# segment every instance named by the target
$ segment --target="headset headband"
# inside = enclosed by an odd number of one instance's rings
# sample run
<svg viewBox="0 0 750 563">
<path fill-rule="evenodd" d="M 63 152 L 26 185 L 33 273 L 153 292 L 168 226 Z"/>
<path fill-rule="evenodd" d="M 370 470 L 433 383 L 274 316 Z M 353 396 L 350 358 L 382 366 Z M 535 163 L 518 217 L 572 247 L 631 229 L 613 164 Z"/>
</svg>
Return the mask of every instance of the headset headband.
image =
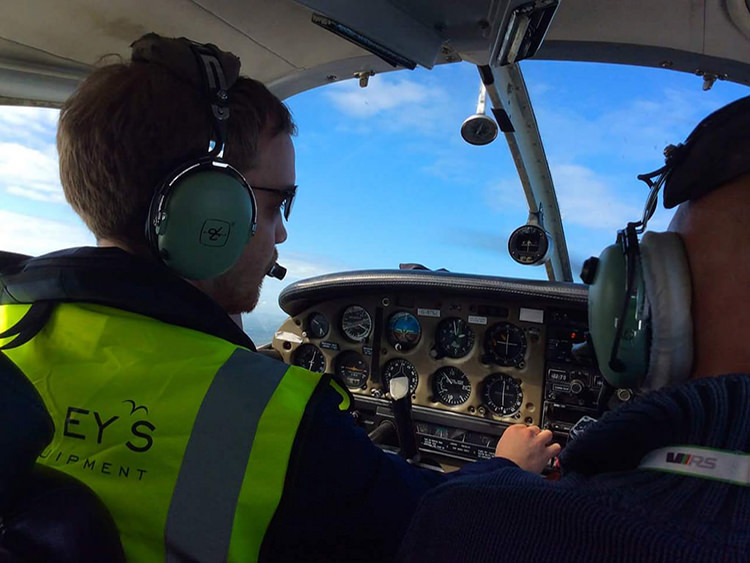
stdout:
<svg viewBox="0 0 750 563">
<path fill-rule="evenodd" d="M 185 80 L 208 98 L 213 128 L 213 133 L 209 143 L 208 155 L 212 157 L 222 156 L 227 139 L 227 123 L 230 113 L 228 92 L 238 79 L 240 68 L 240 60 L 233 53 L 222 51 L 213 44 L 200 44 L 183 37 L 179 38 L 165 38 L 150 32 L 131 44 L 132 51 L 131 60 L 137 63 L 153 63 L 163 67 L 180 79 Z"/>
</svg>

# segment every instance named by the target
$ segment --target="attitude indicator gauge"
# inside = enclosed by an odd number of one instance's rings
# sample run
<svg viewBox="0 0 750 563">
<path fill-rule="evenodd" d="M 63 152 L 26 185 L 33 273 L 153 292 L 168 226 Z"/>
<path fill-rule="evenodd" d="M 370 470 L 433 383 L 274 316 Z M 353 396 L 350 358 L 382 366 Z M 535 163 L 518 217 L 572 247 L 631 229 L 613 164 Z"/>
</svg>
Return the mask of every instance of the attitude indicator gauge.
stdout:
<svg viewBox="0 0 750 563">
<path fill-rule="evenodd" d="M 326 360 L 321 350 L 316 347 L 315 345 L 307 343 L 300 346 L 295 350 L 292 361 L 293 365 L 299 366 L 311 371 L 319 373 L 325 373 L 326 365 Z"/>
<path fill-rule="evenodd" d="M 417 318 L 412 314 L 405 311 L 393 313 L 388 322 L 387 329 L 387 337 L 392 346 L 398 351 L 406 351 L 415 347 L 418 343 L 421 337 L 421 327 Z"/>
<path fill-rule="evenodd" d="M 367 340 L 372 330 L 372 319 L 369 313 L 362 307 L 358 305 L 353 305 L 346 308 L 342 314 L 341 323 L 341 330 L 348 339 L 354 342 L 363 342 Z"/>
<path fill-rule="evenodd" d="M 522 367 L 527 345 L 525 335 L 521 328 L 510 323 L 505 322 L 494 325 L 485 333 L 485 355 L 482 360 L 486 363 L 492 363 L 503 366 L 513 366 Z"/>
<path fill-rule="evenodd" d="M 445 356 L 456 359 L 466 356 L 472 350 L 474 343 L 474 332 L 466 322 L 459 318 L 447 318 L 440 322 L 435 334 L 436 348 L 440 356 Z"/>
<path fill-rule="evenodd" d="M 542 228 L 536 225 L 528 224 L 517 229 L 510 235 L 508 246 L 509 252 L 512 258 L 517 262 L 524 265 L 541 265 L 547 261 L 551 252 L 552 244 L 548 233 Z"/>
<path fill-rule="evenodd" d="M 486 378 L 483 384 L 482 395 L 482 400 L 489 410 L 501 416 L 510 416 L 516 413 L 520 410 L 523 400 L 523 394 L 520 381 L 507 374 L 498 373 L 490 375 Z"/>
<path fill-rule="evenodd" d="M 369 369 L 364 357 L 360 354 L 354 351 L 346 351 L 339 355 L 336 360 L 336 374 L 350 389 L 362 389 L 366 387 L 368 376 L 369 378 Z"/>
<path fill-rule="evenodd" d="M 323 338 L 327 335 L 330 327 L 328 320 L 322 313 L 314 312 L 308 316 L 307 321 L 308 332 L 310 337 L 318 339 Z"/>
<path fill-rule="evenodd" d="M 444 367 L 437 370 L 433 376 L 432 385 L 434 395 L 438 402 L 442 403 L 449 406 L 456 406 L 465 403 L 469 398 L 471 394 L 471 385 L 469 380 L 465 374 L 457 368 L 453 367 Z"/>
<path fill-rule="evenodd" d="M 390 382 L 394 377 L 405 376 L 409 379 L 409 393 L 414 394 L 418 386 L 419 378 L 416 368 L 407 360 L 399 358 L 390 361 L 383 367 L 382 376 L 383 388 L 389 393 Z"/>
</svg>

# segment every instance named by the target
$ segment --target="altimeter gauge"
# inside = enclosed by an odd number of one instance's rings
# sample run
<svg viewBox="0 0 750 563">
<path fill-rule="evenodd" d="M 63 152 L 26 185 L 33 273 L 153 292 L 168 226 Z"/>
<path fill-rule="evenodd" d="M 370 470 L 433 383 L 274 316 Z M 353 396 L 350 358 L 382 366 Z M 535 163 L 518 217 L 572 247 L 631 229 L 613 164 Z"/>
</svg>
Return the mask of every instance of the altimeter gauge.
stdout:
<svg viewBox="0 0 750 563">
<path fill-rule="evenodd" d="M 437 401 L 449 406 L 456 406 L 465 403 L 469 398 L 471 394 L 471 383 L 465 374 L 457 368 L 453 367 L 442 367 L 434 373 L 432 382 L 433 392 Z"/>
<path fill-rule="evenodd" d="M 464 357 L 470 352 L 474 344 L 474 333 L 467 322 L 459 318 L 454 317 L 445 319 L 439 323 L 435 336 L 436 346 L 437 351 L 440 355 L 455 359 Z"/>
</svg>

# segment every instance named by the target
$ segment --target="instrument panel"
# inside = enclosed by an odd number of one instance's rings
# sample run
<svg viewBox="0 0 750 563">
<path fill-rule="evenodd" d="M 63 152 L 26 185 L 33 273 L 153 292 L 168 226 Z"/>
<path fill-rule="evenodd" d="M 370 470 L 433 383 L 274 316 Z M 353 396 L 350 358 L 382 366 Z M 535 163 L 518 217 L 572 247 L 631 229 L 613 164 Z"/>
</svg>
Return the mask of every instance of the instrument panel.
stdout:
<svg viewBox="0 0 750 563">
<path fill-rule="evenodd" d="M 275 335 L 273 345 L 285 361 L 314 371 L 333 374 L 351 390 L 361 424 L 371 431 L 389 416 L 389 382 L 396 376 L 407 376 L 420 450 L 461 463 L 491 456 L 498 438 L 508 425 L 521 422 L 552 429 L 563 445 L 572 426 L 583 416 L 594 415 L 602 379 L 592 357 L 574 355 L 574 348 L 584 341 L 587 328 L 587 289 L 581 285 L 415 271 L 371 271 L 325 276 L 292 284 L 281 294 L 280 303 L 290 317 Z"/>
<path fill-rule="evenodd" d="M 335 374 L 355 396 L 389 399 L 388 382 L 395 376 L 406 375 L 409 379 L 413 405 L 490 420 L 539 424 L 542 409 L 545 329 L 543 309 L 493 304 L 457 297 L 441 299 L 406 292 L 388 295 L 362 295 L 355 298 L 347 297 L 325 301 L 295 317 L 293 331 L 303 339 L 288 355 L 288 362 L 315 371 Z"/>
</svg>

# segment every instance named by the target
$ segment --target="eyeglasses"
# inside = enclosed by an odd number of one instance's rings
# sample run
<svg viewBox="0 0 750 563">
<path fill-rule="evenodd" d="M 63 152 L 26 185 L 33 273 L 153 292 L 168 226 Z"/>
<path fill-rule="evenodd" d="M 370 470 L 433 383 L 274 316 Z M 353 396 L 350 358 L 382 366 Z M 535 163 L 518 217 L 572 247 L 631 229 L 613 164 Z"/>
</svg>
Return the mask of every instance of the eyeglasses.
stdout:
<svg viewBox="0 0 750 563">
<path fill-rule="evenodd" d="M 286 221 L 288 221 L 292 208 L 296 194 L 297 186 L 295 185 L 287 189 L 283 190 L 265 187 L 251 186 L 252 190 L 257 191 L 261 191 L 272 192 L 283 198 L 280 205 L 280 208 Z"/>
</svg>

